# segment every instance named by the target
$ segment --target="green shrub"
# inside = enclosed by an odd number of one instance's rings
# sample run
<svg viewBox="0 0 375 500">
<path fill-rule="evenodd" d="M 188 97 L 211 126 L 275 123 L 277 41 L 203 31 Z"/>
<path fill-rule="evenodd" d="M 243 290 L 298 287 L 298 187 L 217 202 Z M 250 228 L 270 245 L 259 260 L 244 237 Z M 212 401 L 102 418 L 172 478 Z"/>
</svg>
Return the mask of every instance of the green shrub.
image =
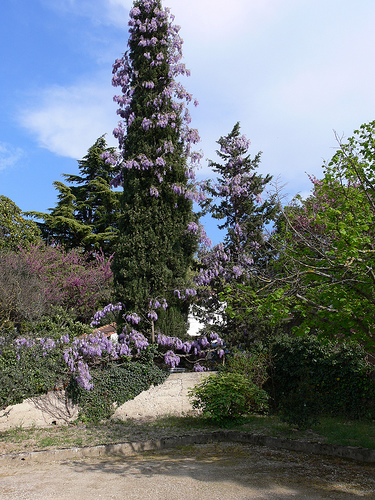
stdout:
<svg viewBox="0 0 375 500">
<path fill-rule="evenodd" d="M 43 315 L 38 321 L 23 323 L 22 328 L 21 335 L 35 337 L 39 338 L 44 337 L 58 339 L 63 335 L 69 334 L 70 339 L 92 333 L 92 329 L 90 326 L 76 320 L 74 312 L 65 310 L 62 306 L 52 306 L 48 315 Z"/>
<path fill-rule="evenodd" d="M 220 372 L 222 373 L 210 375 L 199 384 L 192 389 L 189 393 L 194 408 L 202 410 L 203 415 L 208 416 L 215 422 L 219 424 L 229 420 L 235 420 L 246 414 L 252 413 L 263 412 L 267 409 L 267 393 L 258 387 L 247 377 L 239 373 L 232 373 Z"/>
<path fill-rule="evenodd" d="M 152 385 L 157 385 L 165 381 L 169 373 L 160 369 L 151 363 L 145 364 L 130 361 L 123 364 L 117 364 L 113 363 L 99 369 L 91 369 L 90 372 L 93 378 L 94 386 L 92 390 L 88 391 L 79 387 L 75 379 L 71 379 L 68 389 L 68 393 L 75 403 L 80 404 L 81 419 L 93 422 L 98 422 L 109 418 L 113 414 L 115 407 L 115 403 L 119 406 L 146 390 Z"/>
<path fill-rule="evenodd" d="M 92 329 L 88 326 L 75 320 L 73 315 L 60 307 L 54 307 L 50 315 L 43 316 L 37 321 L 22 324 L 22 330 L 21 337 L 15 328 L 0 329 L 0 408 L 19 403 L 29 397 L 34 397 L 66 384 L 70 377 L 70 372 L 63 358 L 63 351 L 66 347 L 59 342 L 62 335 L 68 335 L 71 340 L 75 337 L 91 333 Z M 40 339 L 51 339 L 56 342 L 56 347 L 52 349 L 44 349 L 40 343 Z M 16 345 L 24 338 L 25 344 Z"/>
<path fill-rule="evenodd" d="M 16 347 L 14 332 L 4 331 L 0 332 L 0 408 L 4 408 L 8 406 L 22 402 L 26 398 L 43 394 L 69 380 L 69 375 L 67 366 L 63 359 L 62 352 L 60 349 L 53 349 L 46 353 L 39 343 L 31 346 Z"/>
<path fill-rule="evenodd" d="M 268 373 L 269 363 L 269 356 L 267 351 L 260 343 L 258 347 L 251 350 L 252 351 L 235 349 L 226 357 L 226 363 L 221 369 L 222 371 L 242 374 L 256 384 L 260 389 L 269 377 Z"/>
<path fill-rule="evenodd" d="M 294 337 L 282 336 L 275 340 L 270 347 L 271 361 L 270 378 L 267 382 L 265 387 L 271 396 L 271 402 L 273 410 L 280 411 L 282 417 L 291 423 L 298 425 L 315 419 L 319 416 L 340 416 L 352 419 L 369 418 L 375 418 L 375 385 L 371 376 L 372 370 L 366 361 L 366 353 L 357 343 L 344 343 L 323 342 L 314 336 Z"/>
</svg>

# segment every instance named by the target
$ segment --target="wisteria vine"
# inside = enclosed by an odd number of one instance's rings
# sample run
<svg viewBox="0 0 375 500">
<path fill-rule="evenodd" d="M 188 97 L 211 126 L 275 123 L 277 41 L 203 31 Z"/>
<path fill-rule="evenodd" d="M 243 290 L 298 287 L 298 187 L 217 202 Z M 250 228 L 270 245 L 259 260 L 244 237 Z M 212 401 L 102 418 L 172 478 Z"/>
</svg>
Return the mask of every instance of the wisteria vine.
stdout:
<svg viewBox="0 0 375 500">
<path fill-rule="evenodd" d="M 123 171 L 132 169 L 140 171 L 151 170 L 155 176 L 155 184 L 148 189 L 150 196 L 159 198 L 160 185 L 164 182 L 175 147 L 172 141 L 166 140 L 153 152 L 152 157 L 143 153 L 129 159 L 126 150 L 126 135 L 130 128 L 137 126 L 145 132 L 169 127 L 178 130 L 184 148 L 183 153 L 184 157 L 189 160 L 185 173 L 190 185 L 180 184 L 164 185 L 178 195 L 199 202 L 204 199 L 205 194 L 199 183 L 195 182 L 195 170 L 203 156 L 202 152 L 192 149 L 200 140 L 198 131 L 190 127 L 191 119 L 188 105 L 192 103 L 197 107 L 198 103 L 177 79 L 182 76 L 189 76 L 190 72 L 181 61 L 183 41 L 179 35 L 180 27 L 173 24 L 174 17 L 168 8 L 159 8 L 160 3 L 156 0 L 141 0 L 130 10 L 128 51 L 114 62 L 112 84 L 121 89 L 121 94 L 113 96 L 118 108 L 117 113 L 122 119 L 113 132 L 119 143 L 119 155 L 104 154 L 105 161 L 121 167 L 121 172 L 111 183 L 115 187 L 123 185 Z M 147 116 L 138 115 L 132 107 L 134 95 L 141 88 L 147 89 L 148 100 L 146 106 Z M 167 65 L 167 77 L 161 71 L 158 75 L 150 70 Z M 140 66 L 139 61 L 143 58 L 149 66 L 141 72 L 134 68 Z M 144 73 L 149 73 L 148 78 Z"/>
<path fill-rule="evenodd" d="M 34 339 L 26 338 L 18 338 L 13 341 L 18 361 L 26 351 L 32 349 L 35 357 L 52 355 L 59 350 L 67 367 L 67 371 L 74 377 L 80 387 L 86 390 L 92 390 L 93 384 L 90 369 L 101 366 L 109 362 L 120 362 L 126 360 L 134 360 L 150 347 L 150 341 L 141 333 L 133 329 L 114 342 L 102 332 L 96 332 L 76 338 L 70 339 L 69 335 L 63 335 L 57 340 L 49 338 Z M 198 337 L 184 342 L 178 338 L 159 334 L 156 339 L 159 360 L 168 368 L 176 368 L 184 358 L 189 363 L 194 371 L 203 371 L 207 369 L 202 362 L 207 361 L 209 354 L 214 352 L 220 359 L 224 354 L 222 338 L 213 333 L 209 336 Z M 0 355 L 1 353 L 1 341 L 0 343 Z"/>
</svg>

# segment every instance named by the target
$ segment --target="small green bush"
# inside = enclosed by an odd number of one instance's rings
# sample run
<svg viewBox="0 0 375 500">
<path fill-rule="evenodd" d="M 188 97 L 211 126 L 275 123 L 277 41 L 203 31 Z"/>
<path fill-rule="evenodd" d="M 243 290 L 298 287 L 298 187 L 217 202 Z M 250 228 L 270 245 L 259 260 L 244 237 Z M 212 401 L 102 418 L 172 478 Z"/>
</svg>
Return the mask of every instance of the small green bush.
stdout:
<svg viewBox="0 0 375 500">
<path fill-rule="evenodd" d="M 22 323 L 21 336 L 27 336 L 40 338 L 43 337 L 58 339 L 63 335 L 68 334 L 71 339 L 79 336 L 88 335 L 92 332 L 92 328 L 88 325 L 76 320 L 74 312 L 65 310 L 62 306 L 51 306 L 51 309 L 48 315 L 42 316 L 39 320 L 32 322 Z"/>
<path fill-rule="evenodd" d="M 74 378 L 72 378 L 67 390 L 68 394 L 74 402 L 79 404 L 81 413 L 80 419 L 96 423 L 109 418 L 113 414 L 115 407 L 115 403 L 119 406 L 146 390 L 152 385 L 157 385 L 163 383 L 169 375 L 169 373 L 160 369 L 153 364 L 149 363 L 145 364 L 130 361 L 123 364 L 112 363 L 98 369 L 90 369 L 90 373 L 93 378 L 94 387 L 90 391 L 80 388 Z"/>
<path fill-rule="evenodd" d="M 192 389 L 189 393 L 194 408 L 202 410 L 203 415 L 208 416 L 216 423 L 220 424 L 230 420 L 235 420 L 246 414 L 253 413 L 264 412 L 267 408 L 267 401 L 268 397 L 266 392 L 258 387 L 247 377 L 239 373 L 232 373 L 220 372 L 222 373 L 210 375 L 199 384 Z"/>
</svg>

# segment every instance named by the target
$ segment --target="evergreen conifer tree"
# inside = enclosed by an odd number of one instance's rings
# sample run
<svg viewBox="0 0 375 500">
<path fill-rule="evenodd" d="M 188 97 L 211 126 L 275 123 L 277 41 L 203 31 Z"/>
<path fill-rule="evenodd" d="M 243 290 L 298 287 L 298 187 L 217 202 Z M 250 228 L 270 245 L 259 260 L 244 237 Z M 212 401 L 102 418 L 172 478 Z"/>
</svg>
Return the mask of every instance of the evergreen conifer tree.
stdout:
<svg viewBox="0 0 375 500">
<path fill-rule="evenodd" d="M 27 213 L 22 212 L 20 208 L 10 199 L 4 195 L 0 195 L 0 250 L 4 249 L 9 250 L 16 250 L 20 247 L 25 247 L 41 242 L 41 234 L 39 228 L 35 222 L 24 217 Z"/>
<path fill-rule="evenodd" d="M 117 181 L 123 188 L 119 237 L 117 242 L 113 267 L 117 301 L 124 303 L 127 311 L 147 314 L 152 321 L 159 317 L 158 326 L 172 324 L 174 331 L 162 333 L 180 334 L 186 329 L 187 305 L 178 299 L 174 291 L 186 288 L 187 275 L 197 248 L 196 217 L 193 212 L 192 201 L 194 197 L 190 184 L 194 175 L 192 165 L 200 157 L 191 151 L 191 145 L 199 140 L 197 131 L 189 128 L 190 117 L 186 105 L 193 99 L 176 80 L 177 76 L 189 74 L 184 64 L 180 63 L 182 41 L 168 9 L 163 9 L 160 0 L 136 0 L 130 13 L 128 50 L 121 59 L 116 60 L 113 70 L 113 85 L 121 87 L 122 93 L 113 99 L 119 104 L 118 114 L 123 118 L 113 133 L 118 138 L 120 154 L 118 159 L 123 169 Z M 166 310 L 154 311 L 162 303 Z"/>
<path fill-rule="evenodd" d="M 86 156 L 78 162 L 80 175 L 62 174 L 71 186 L 55 180 L 54 185 L 58 191 L 58 202 L 55 208 L 51 209 L 49 214 L 37 212 L 28 213 L 44 221 L 40 225 L 44 238 L 49 241 L 54 241 L 69 249 L 81 247 L 86 251 L 102 249 L 105 254 L 113 253 L 113 241 L 117 233 L 120 207 L 119 199 L 121 193 L 111 189 L 110 183 L 117 172 L 114 166 L 105 161 L 102 155 L 115 154 L 114 148 L 108 148 L 103 135 L 90 147 Z"/>
<path fill-rule="evenodd" d="M 209 196 L 202 204 L 205 212 L 210 212 L 212 217 L 223 222 L 217 226 L 227 231 L 224 241 L 211 251 L 210 254 L 218 254 L 224 264 L 225 270 L 220 277 L 228 281 L 233 277 L 237 278 L 251 274 L 255 264 L 260 265 L 265 256 L 264 234 L 266 225 L 275 220 L 279 211 L 274 195 L 266 200 L 261 199 L 266 185 L 271 181 L 272 176 L 268 175 L 264 177 L 255 171 L 259 168 L 261 153 L 257 153 L 253 159 L 248 152 L 250 142 L 245 136 L 240 134 L 240 126 L 237 122 L 232 131 L 218 140 L 220 147 L 217 154 L 223 163 L 211 161 L 209 165 L 218 175 L 216 183 L 208 182 L 206 189 Z"/>
<path fill-rule="evenodd" d="M 205 305 L 204 315 L 216 313 L 223 310 L 223 305 L 219 298 L 230 284 L 231 293 L 235 295 L 236 286 L 246 284 L 256 290 L 259 285 L 258 277 L 259 271 L 267 266 L 271 252 L 264 237 L 266 225 L 275 220 L 279 212 L 278 204 L 273 196 L 266 200 L 261 199 L 265 187 L 273 178 L 269 175 L 263 176 L 257 172 L 260 162 L 261 153 L 257 153 L 252 159 L 248 152 L 250 141 L 240 131 L 240 126 L 237 122 L 231 132 L 217 141 L 221 148 L 216 152 L 223 163 L 210 162 L 210 166 L 218 175 L 216 184 L 208 183 L 207 190 L 210 197 L 203 204 L 205 210 L 211 213 L 212 217 L 223 222 L 217 226 L 227 231 L 224 241 L 212 249 L 202 249 L 200 256 L 201 268 L 196 280 L 200 288 L 200 294 Z M 243 313 L 241 304 L 232 299 L 231 310 L 223 313 L 225 326 L 221 325 L 221 330 L 227 342 L 235 343 L 243 343 L 254 337 L 257 320 Z"/>
</svg>

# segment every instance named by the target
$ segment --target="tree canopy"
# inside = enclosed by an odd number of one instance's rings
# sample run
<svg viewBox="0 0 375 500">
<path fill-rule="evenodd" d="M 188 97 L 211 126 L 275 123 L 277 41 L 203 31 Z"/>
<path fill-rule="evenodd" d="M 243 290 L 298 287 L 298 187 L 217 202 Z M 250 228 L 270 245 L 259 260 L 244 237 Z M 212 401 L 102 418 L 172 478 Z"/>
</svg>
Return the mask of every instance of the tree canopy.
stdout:
<svg viewBox="0 0 375 500">
<path fill-rule="evenodd" d="M 49 242 L 53 241 L 69 249 L 82 247 L 85 251 L 90 251 L 102 249 L 106 255 L 113 253 L 113 243 L 118 231 L 118 222 L 120 207 L 120 192 L 111 189 L 110 182 L 118 172 L 112 164 L 108 163 L 103 155 L 111 155 L 115 152 L 114 148 L 108 148 L 103 135 L 90 147 L 86 156 L 78 162 L 80 175 L 62 174 L 70 185 L 67 185 L 60 181 L 55 181 L 54 185 L 58 191 L 58 201 L 55 207 L 47 214 L 39 212 L 28 212 L 44 222 L 39 224 L 45 240 Z"/>
<path fill-rule="evenodd" d="M 373 176 L 375 133 L 375 122 L 363 125 L 345 142 L 340 142 L 338 149 L 332 160 L 324 165 L 324 177 L 320 179 L 311 178 L 313 185 L 312 193 L 305 200 L 298 196 L 287 206 L 283 208 L 283 214 L 271 241 L 277 255 L 269 272 L 259 276 L 264 285 L 258 292 L 248 289 L 241 289 L 241 299 L 250 312 L 255 310 L 275 323 L 287 321 L 298 333 L 310 333 L 339 340 L 350 339 L 359 341 L 369 349 L 374 349 L 375 259 L 374 234 L 375 230 L 375 212 Z"/>
<path fill-rule="evenodd" d="M 26 246 L 41 241 L 41 234 L 36 223 L 31 220 L 26 218 L 21 210 L 12 200 L 5 196 L 0 195 L 0 249 L 16 249 L 20 246 Z"/>
<path fill-rule="evenodd" d="M 240 126 L 237 122 L 231 132 L 217 141 L 221 148 L 216 152 L 223 163 L 210 162 L 211 169 L 218 174 L 215 182 L 210 181 L 207 185 L 208 198 L 202 203 L 204 210 L 208 212 L 221 223 L 218 227 L 227 231 L 223 242 L 211 249 L 203 247 L 199 254 L 200 271 L 196 279 L 199 286 L 198 292 L 204 304 L 203 314 L 213 313 L 216 318 L 220 310 L 223 317 L 223 301 L 221 295 L 230 285 L 236 287 L 244 283 L 250 286 L 257 287 L 257 267 L 264 267 L 268 250 L 265 238 L 265 227 L 278 215 L 278 204 L 273 196 L 263 199 L 265 189 L 272 179 L 270 175 L 263 176 L 257 172 L 260 164 L 261 153 L 257 153 L 252 159 L 249 153 L 250 141 L 240 133 Z M 224 313 L 224 321 L 220 325 L 220 332 L 229 342 L 243 342 L 254 336 L 254 322 L 241 316 L 241 304 L 236 306 L 232 303 L 230 314 Z"/>
<path fill-rule="evenodd" d="M 174 294 L 175 290 L 186 288 L 187 277 L 197 246 L 197 236 L 194 230 L 196 219 L 192 204 L 194 194 L 189 185 L 193 174 L 192 164 L 188 162 L 192 154 L 191 145 L 198 141 L 198 132 L 189 127 L 190 118 L 186 105 L 192 98 L 175 78 L 189 73 L 180 61 L 182 54 L 182 41 L 178 34 L 179 27 L 173 25 L 168 9 L 163 9 L 160 0 L 138 0 L 130 12 L 128 50 L 122 58 L 116 60 L 113 69 L 113 85 L 121 88 L 121 94 L 114 97 L 119 106 L 118 113 L 122 119 L 113 134 L 118 138 L 120 154 L 116 162 L 123 168 L 117 182 L 122 185 L 120 232 L 117 242 L 113 268 L 117 300 L 125 304 L 127 310 L 136 312 L 147 311 L 151 321 L 166 314 L 181 315 L 179 323 L 186 330 L 187 306 Z M 159 304 L 160 311 L 156 313 L 154 305 Z"/>
</svg>

